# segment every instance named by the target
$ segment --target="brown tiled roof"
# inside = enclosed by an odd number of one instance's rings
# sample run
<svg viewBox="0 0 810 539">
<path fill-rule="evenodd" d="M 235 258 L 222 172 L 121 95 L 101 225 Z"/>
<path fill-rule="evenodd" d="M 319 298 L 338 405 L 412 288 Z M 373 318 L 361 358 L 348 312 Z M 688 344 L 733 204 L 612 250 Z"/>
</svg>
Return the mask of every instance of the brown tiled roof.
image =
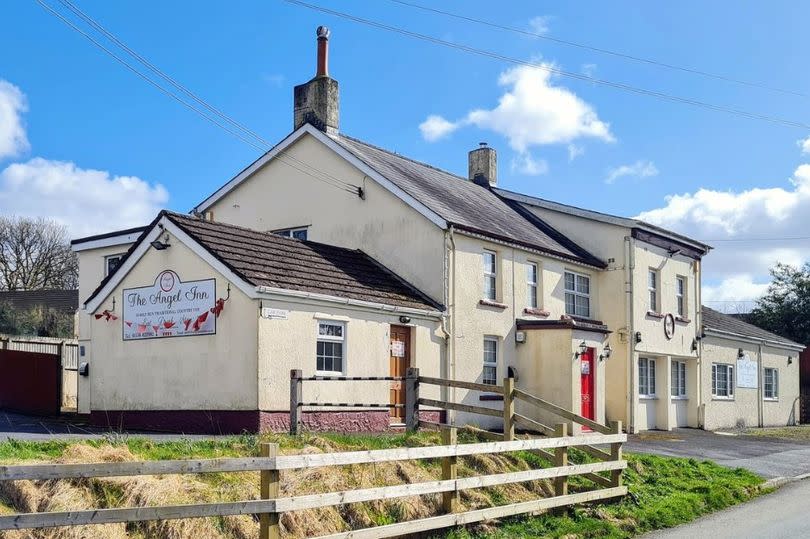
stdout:
<svg viewBox="0 0 810 539">
<path fill-rule="evenodd" d="M 737 317 L 724 314 L 702 305 L 702 319 L 704 328 L 711 329 L 722 332 L 731 333 L 754 339 L 767 340 L 772 342 L 789 346 L 804 346 L 754 325 L 744 321 Z"/>
<path fill-rule="evenodd" d="M 224 223 L 208 221 L 192 216 L 165 211 L 158 216 L 165 216 L 222 263 L 251 285 L 314 293 L 393 306 L 438 311 L 444 309 L 411 285 L 361 251 L 342 248 L 309 241 L 302 241 Z M 105 280 L 87 302 L 107 284 Z M 144 238 L 145 233 L 128 253 L 127 257 Z"/>
</svg>

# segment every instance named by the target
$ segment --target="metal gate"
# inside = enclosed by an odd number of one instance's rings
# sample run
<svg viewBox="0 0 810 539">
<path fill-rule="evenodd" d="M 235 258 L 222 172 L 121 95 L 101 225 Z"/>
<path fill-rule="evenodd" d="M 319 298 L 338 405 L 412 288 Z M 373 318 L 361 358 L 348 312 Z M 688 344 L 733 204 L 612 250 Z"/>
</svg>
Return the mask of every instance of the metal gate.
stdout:
<svg viewBox="0 0 810 539">
<path fill-rule="evenodd" d="M 0 350 L 0 408 L 28 414 L 45 415 L 59 415 L 62 403 L 62 370 L 60 355 L 14 350 Z"/>
</svg>

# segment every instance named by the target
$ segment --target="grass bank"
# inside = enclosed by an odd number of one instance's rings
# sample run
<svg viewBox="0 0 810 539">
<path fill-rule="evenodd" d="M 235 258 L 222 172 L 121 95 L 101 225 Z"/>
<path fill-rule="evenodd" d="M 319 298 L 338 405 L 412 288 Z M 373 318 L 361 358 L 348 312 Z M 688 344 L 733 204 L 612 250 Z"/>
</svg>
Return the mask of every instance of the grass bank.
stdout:
<svg viewBox="0 0 810 539">
<path fill-rule="evenodd" d="M 629 537 L 650 530 L 677 525 L 704 514 L 748 500 L 760 492 L 761 479 L 746 471 L 725 469 L 709 462 L 642 455 L 625 455 L 630 465 L 623 477 L 631 495 L 617 503 L 576 508 L 564 514 L 509 519 L 497 524 L 486 524 L 436 535 L 450 539 L 523 537 L 610 538 Z M 0 463 L 39 462 L 73 462 L 231 457 L 257 455 L 260 441 L 279 442 L 282 453 L 326 452 L 439 444 L 438 434 L 423 432 L 413 435 L 360 436 L 348 435 L 257 436 L 247 435 L 213 441 L 154 442 L 138 438 L 116 438 L 85 442 L 31 442 L 11 441 L 0 443 Z M 0 483 L 0 513 L 11 511 L 43 511 L 250 499 L 258 496 L 258 473 L 122 478 L 104 478 L 77 481 L 45 482 L 20 481 Z M 440 514 L 440 499 L 434 495 L 289 513 L 283 515 L 282 524 L 289 537 L 307 537 Z M 440 464 L 436 459 L 369 466 L 309 469 L 282 475 L 282 495 L 303 494 L 432 480 L 440 477 Z M 153 523 L 99 526 L 38 532 L 36 538 L 153 537 L 178 538 L 186 537 L 244 539 L 257 536 L 257 523 L 249 516 Z M 512 503 L 552 494 L 551 484 L 542 480 L 529 483 L 464 491 L 461 499 L 463 510 Z M 459 476 L 499 473 L 549 466 L 546 461 L 529 452 L 460 458 Z M 575 476 L 570 483 L 572 491 L 592 488 L 588 481 Z M 572 450 L 571 462 L 588 461 L 587 456 Z M 460 443 L 477 441 L 470 433 L 460 433 Z M 5 535 L 10 539 L 29 535 Z"/>
</svg>

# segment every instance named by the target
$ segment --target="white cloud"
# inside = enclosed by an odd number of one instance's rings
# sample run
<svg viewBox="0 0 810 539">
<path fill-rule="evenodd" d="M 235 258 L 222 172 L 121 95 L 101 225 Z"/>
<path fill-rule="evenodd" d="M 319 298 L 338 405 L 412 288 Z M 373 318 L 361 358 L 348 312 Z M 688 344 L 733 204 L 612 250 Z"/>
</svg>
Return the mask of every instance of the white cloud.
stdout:
<svg viewBox="0 0 810 539">
<path fill-rule="evenodd" d="M 702 286 L 701 294 L 703 303 L 716 310 L 723 312 L 749 312 L 755 305 L 754 300 L 760 297 L 768 290 L 768 279 L 762 281 L 747 273 L 729 275 L 715 284 L 706 284 Z"/>
<path fill-rule="evenodd" d="M 634 163 L 629 165 L 622 165 L 608 170 L 608 173 L 604 183 L 612 184 L 618 179 L 624 177 L 629 177 L 644 178 L 656 176 L 660 173 L 653 162 L 639 160 Z"/>
<path fill-rule="evenodd" d="M 419 125 L 420 130 L 424 139 L 430 142 L 433 142 L 445 137 L 460 127 L 459 123 L 451 122 L 438 115 L 430 115 L 426 120 Z"/>
<path fill-rule="evenodd" d="M 568 155 L 569 161 L 572 161 L 585 153 L 585 148 L 574 144 L 568 144 Z"/>
<path fill-rule="evenodd" d="M 798 140 L 797 143 L 801 149 L 802 154 L 810 154 L 810 136 L 805 139 Z"/>
<path fill-rule="evenodd" d="M 11 164 L 0 172 L 0 213 L 27 216 L 39 216 L 48 217 L 68 226 L 71 236 L 76 237 L 147 224 L 151 221 L 168 200 L 168 192 L 161 184 L 151 184 L 135 176 L 114 176 L 106 171 L 79 168 L 74 163 L 49 160 L 37 157 L 27 162 Z"/>
<path fill-rule="evenodd" d="M 27 101 L 25 96 L 19 88 L 4 80 L 0 79 L 0 159 L 16 156 L 29 149 L 29 145 L 21 114 L 27 111 Z"/>
<path fill-rule="evenodd" d="M 529 26 L 532 32 L 539 35 L 543 35 L 549 33 L 549 23 L 552 17 L 548 16 L 536 16 L 529 20 Z"/>
<path fill-rule="evenodd" d="M 503 72 L 499 78 L 499 85 L 508 87 L 495 108 L 471 110 L 464 119 L 454 122 L 437 115 L 429 116 L 420 126 L 424 139 L 434 141 L 465 125 L 471 125 L 497 132 L 507 138 L 511 147 L 522 154 L 531 146 L 563 143 L 567 144 L 581 137 L 592 137 L 607 141 L 614 141 L 608 124 L 599 119 L 594 109 L 568 89 L 553 85 L 552 74 L 541 67 L 519 66 Z M 554 67 L 549 63 L 543 63 L 547 67 Z"/>
<path fill-rule="evenodd" d="M 637 218 L 707 242 L 716 248 L 704 260 L 704 276 L 721 284 L 710 288 L 711 299 L 720 296 L 730 296 L 733 300 L 754 299 L 769 281 L 768 271 L 777 261 L 797 265 L 810 259 L 810 241 L 790 240 L 791 237 L 805 236 L 810 227 L 810 164 L 803 164 L 797 168 L 786 187 L 756 188 L 737 192 L 700 189 L 695 192 L 668 196 L 663 207 L 641 213 Z M 745 279 L 734 281 L 728 280 L 738 275 L 745 271 Z M 758 238 L 765 241 L 749 241 Z"/>
<path fill-rule="evenodd" d="M 525 152 L 514 157 L 511 162 L 511 170 L 524 175 L 533 176 L 537 176 L 545 174 L 548 172 L 549 168 L 548 162 L 543 159 L 535 159 L 529 152 Z"/>
</svg>

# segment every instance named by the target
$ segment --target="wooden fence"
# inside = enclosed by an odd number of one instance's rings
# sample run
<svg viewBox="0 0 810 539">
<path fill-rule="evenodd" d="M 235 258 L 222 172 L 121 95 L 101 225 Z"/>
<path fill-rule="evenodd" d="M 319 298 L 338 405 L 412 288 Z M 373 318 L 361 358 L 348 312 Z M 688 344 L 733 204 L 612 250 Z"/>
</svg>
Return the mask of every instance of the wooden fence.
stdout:
<svg viewBox="0 0 810 539">
<path fill-rule="evenodd" d="M 0 349 L 5 349 L 56 355 L 60 356 L 62 368 L 65 370 L 72 370 L 74 371 L 78 369 L 79 348 L 78 342 L 74 339 L 60 339 L 40 337 L 32 338 L 26 337 L 4 336 L 0 336 Z"/>
<path fill-rule="evenodd" d="M 322 454 L 278 455 L 278 444 L 261 444 L 261 457 L 244 458 L 79 464 L 51 464 L 0 466 L 0 481 L 21 480 L 47 480 L 121 476 L 260 471 L 260 499 L 226 502 L 165 506 L 91 509 L 55 512 L 0 515 L 0 530 L 10 530 L 235 515 L 259 514 L 260 539 L 279 538 L 281 513 L 355 503 L 436 494 L 442 494 L 444 515 L 322 536 L 332 539 L 364 538 L 375 539 L 427 531 L 576 504 L 618 497 L 627 494 L 619 476 L 626 465 L 620 454 L 610 461 L 573 464 L 568 463 L 568 449 L 599 443 L 620 444 L 627 440 L 624 434 L 565 436 L 565 427 L 561 424 L 556 437 L 464 444 L 455 443 L 455 428 L 443 427 L 443 445 Z M 280 497 L 281 473 L 296 469 L 408 461 L 418 459 L 442 459 L 442 479 L 434 481 L 315 494 Z M 544 479 L 554 480 L 554 496 L 511 504 L 459 512 L 459 492 L 463 490 L 518 483 Z M 457 458 L 466 456 L 509 453 L 517 451 L 538 451 L 554 455 L 554 467 L 459 478 L 456 473 Z M 573 493 L 568 493 L 568 477 L 580 475 L 587 478 L 600 472 L 614 473 L 617 480 L 608 487 Z"/>
</svg>

